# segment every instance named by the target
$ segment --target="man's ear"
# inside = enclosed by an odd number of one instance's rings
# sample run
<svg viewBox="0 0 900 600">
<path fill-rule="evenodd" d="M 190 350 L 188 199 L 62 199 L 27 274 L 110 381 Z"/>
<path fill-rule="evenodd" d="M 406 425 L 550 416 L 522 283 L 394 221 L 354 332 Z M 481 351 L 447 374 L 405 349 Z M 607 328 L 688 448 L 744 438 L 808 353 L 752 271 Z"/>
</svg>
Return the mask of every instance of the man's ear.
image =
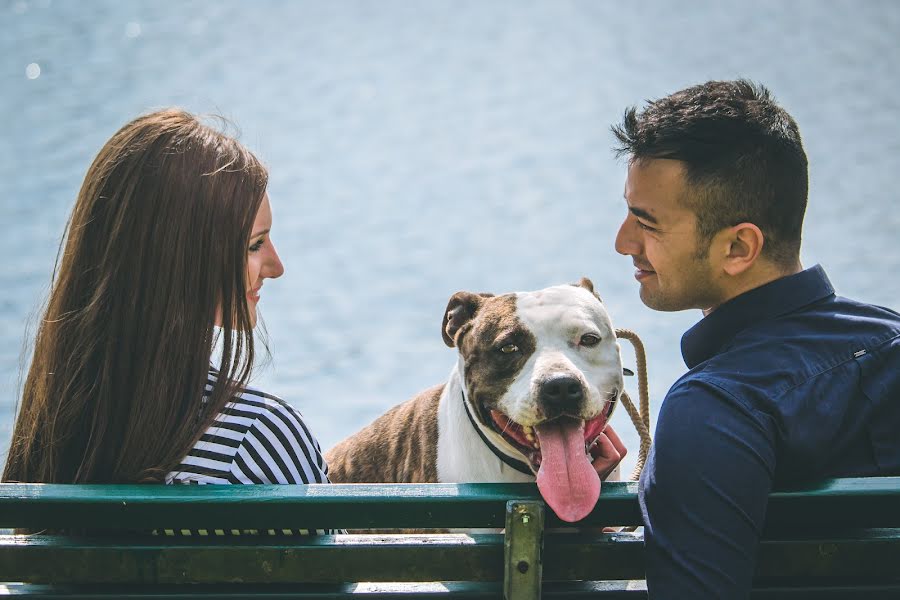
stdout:
<svg viewBox="0 0 900 600">
<path fill-rule="evenodd" d="M 748 270 L 758 259 L 762 251 L 765 241 L 765 236 L 759 227 L 753 223 L 745 222 L 729 228 L 722 232 L 727 237 L 722 241 L 726 243 L 723 265 L 725 272 L 732 276 L 740 275 Z"/>
<path fill-rule="evenodd" d="M 445 343 L 449 347 L 455 347 L 457 334 L 463 326 L 467 324 L 475 315 L 484 299 L 494 295 L 486 293 L 479 294 L 462 291 L 454 294 L 449 301 L 442 320 L 442 336 Z"/>
</svg>

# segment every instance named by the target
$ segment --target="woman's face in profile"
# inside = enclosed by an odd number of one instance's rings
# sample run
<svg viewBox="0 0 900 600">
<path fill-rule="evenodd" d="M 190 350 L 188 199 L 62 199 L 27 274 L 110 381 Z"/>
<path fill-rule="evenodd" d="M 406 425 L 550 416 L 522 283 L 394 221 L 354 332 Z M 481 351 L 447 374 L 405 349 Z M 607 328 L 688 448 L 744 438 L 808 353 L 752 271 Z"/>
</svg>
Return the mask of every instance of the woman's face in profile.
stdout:
<svg viewBox="0 0 900 600">
<path fill-rule="evenodd" d="M 249 240 L 247 270 L 246 297 L 252 325 L 256 326 L 257 316 L 257 305 L 260 299 L 261 288 L 265 279 L 279 277 L 284 273 L 284 268 L 270 237 L 270 232 L 272 228 L 272 214 L 268 195 L 265 194 L 256 215 Z"/>
<path fill-rule="evenodd" d="M 254 221 L 247 251 L 247 272 L 245 284 L 245 297 L 252 327 L 255 327 L 257 320 L 257 305 L 260 299 L 261 288 L 265 279 L 280 277 L 285 270 L 270 237 L 270 233 L 272 226 L 272 213 L 267 193 L 263 198 Z M 222 321 L 221 305 L 216 310 L 215 326 L 222 326 Z"/>
</svg>

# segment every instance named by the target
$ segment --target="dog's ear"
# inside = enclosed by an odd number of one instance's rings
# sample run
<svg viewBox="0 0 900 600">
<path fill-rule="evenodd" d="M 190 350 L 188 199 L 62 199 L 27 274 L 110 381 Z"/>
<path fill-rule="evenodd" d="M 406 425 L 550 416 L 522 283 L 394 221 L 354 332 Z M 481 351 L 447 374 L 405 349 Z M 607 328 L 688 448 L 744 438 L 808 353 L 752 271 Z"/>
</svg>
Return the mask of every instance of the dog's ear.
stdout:
<svg viewBox="0 0 900 600">
<path fill-rule="evenodd" d="M 582 277 L 578 283 L 571 285 L 584 288 L 590 292 L 602 303 L 602 299 L 597 292 L 595 292 L 593 283 L 590 279 L 586 277 Z"/>
<path fill-rule="evenodd" d="M 454 294 L 449 301 L 442 320 L 442 336 L 445 343 L 449 347 L 456 347 L 456 336 L 460 329 L 473 318 L 484 299 L 494 295 L 487 293 L 474 293 L 462 291 Z"/>
<path fill-rule="evenodd" d="M 586 277 L 582 277 L 578 283 L 574 285 L 585 288 L 592 293 L 594 293 L 594 287 L 592 281 Z"/>
</svg>

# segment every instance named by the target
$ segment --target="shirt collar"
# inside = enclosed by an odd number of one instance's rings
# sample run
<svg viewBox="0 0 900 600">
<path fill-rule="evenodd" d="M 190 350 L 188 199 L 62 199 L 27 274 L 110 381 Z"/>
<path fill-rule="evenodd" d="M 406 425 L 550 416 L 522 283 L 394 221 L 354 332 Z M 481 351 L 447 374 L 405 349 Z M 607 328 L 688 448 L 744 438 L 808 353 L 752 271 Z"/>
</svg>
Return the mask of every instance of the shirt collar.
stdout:
<svg viewBox="0 0 900 600">
<path fill-rule="evenodd" d="M 689 370 L 715 355 L 740 332 L 753 324 L 789 313 L 834 294 L 834 290 L 823 268 L 819 264 L 801 272 L 778 279 L 744 293 L 722 304 L 686 332 L 681 339 L 682 356 Z"/>
</svg>

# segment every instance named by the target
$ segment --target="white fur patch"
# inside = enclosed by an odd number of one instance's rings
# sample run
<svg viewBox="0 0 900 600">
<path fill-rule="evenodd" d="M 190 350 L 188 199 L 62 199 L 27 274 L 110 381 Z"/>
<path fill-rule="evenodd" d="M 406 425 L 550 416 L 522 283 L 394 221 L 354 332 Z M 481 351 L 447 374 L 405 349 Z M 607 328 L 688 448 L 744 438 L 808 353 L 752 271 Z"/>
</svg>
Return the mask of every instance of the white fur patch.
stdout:
<svg viewBox="0 0 900 600">
<path fill-rule="evenodd" d="M 576 377 L 583 383 L 587 394 L 581 417 L 586 420 L 594 418 L 606 409 L 611 392 L 616 389 L 620 394 L 624 387 L 620 350 L 611 321 L 604 307 L 591 292 L 579 286 L 563 285 L 532 292 L 517 293 L 517 317 L 535 337 L 537 347 L 499 403 L 500 409 L 510 418 L 523 425 L 533 425 L 541 420 L 538 411 L 538 387 L 541 380 L 552 374 L 564 374 Z M 594 348 L 580 345 L 581 336 L 589 333 L 599 336 L 601 340 Z"/>
<path fill-rule="evenodd" d="M 450 483 L 519 482 L 533 481 L 535 477 L 524 474 L 505 464 L 488 448 L 475 430 L 466 413 L 463 401 L 460 368 L 458 364 L 453 369 L 439 401 L 438 415 L 437 466 L 438 481 Z M 488 432 L 497 439 L 499 445 L 508 446 L 507 442 L 494 432 Z"/>
</svg>

